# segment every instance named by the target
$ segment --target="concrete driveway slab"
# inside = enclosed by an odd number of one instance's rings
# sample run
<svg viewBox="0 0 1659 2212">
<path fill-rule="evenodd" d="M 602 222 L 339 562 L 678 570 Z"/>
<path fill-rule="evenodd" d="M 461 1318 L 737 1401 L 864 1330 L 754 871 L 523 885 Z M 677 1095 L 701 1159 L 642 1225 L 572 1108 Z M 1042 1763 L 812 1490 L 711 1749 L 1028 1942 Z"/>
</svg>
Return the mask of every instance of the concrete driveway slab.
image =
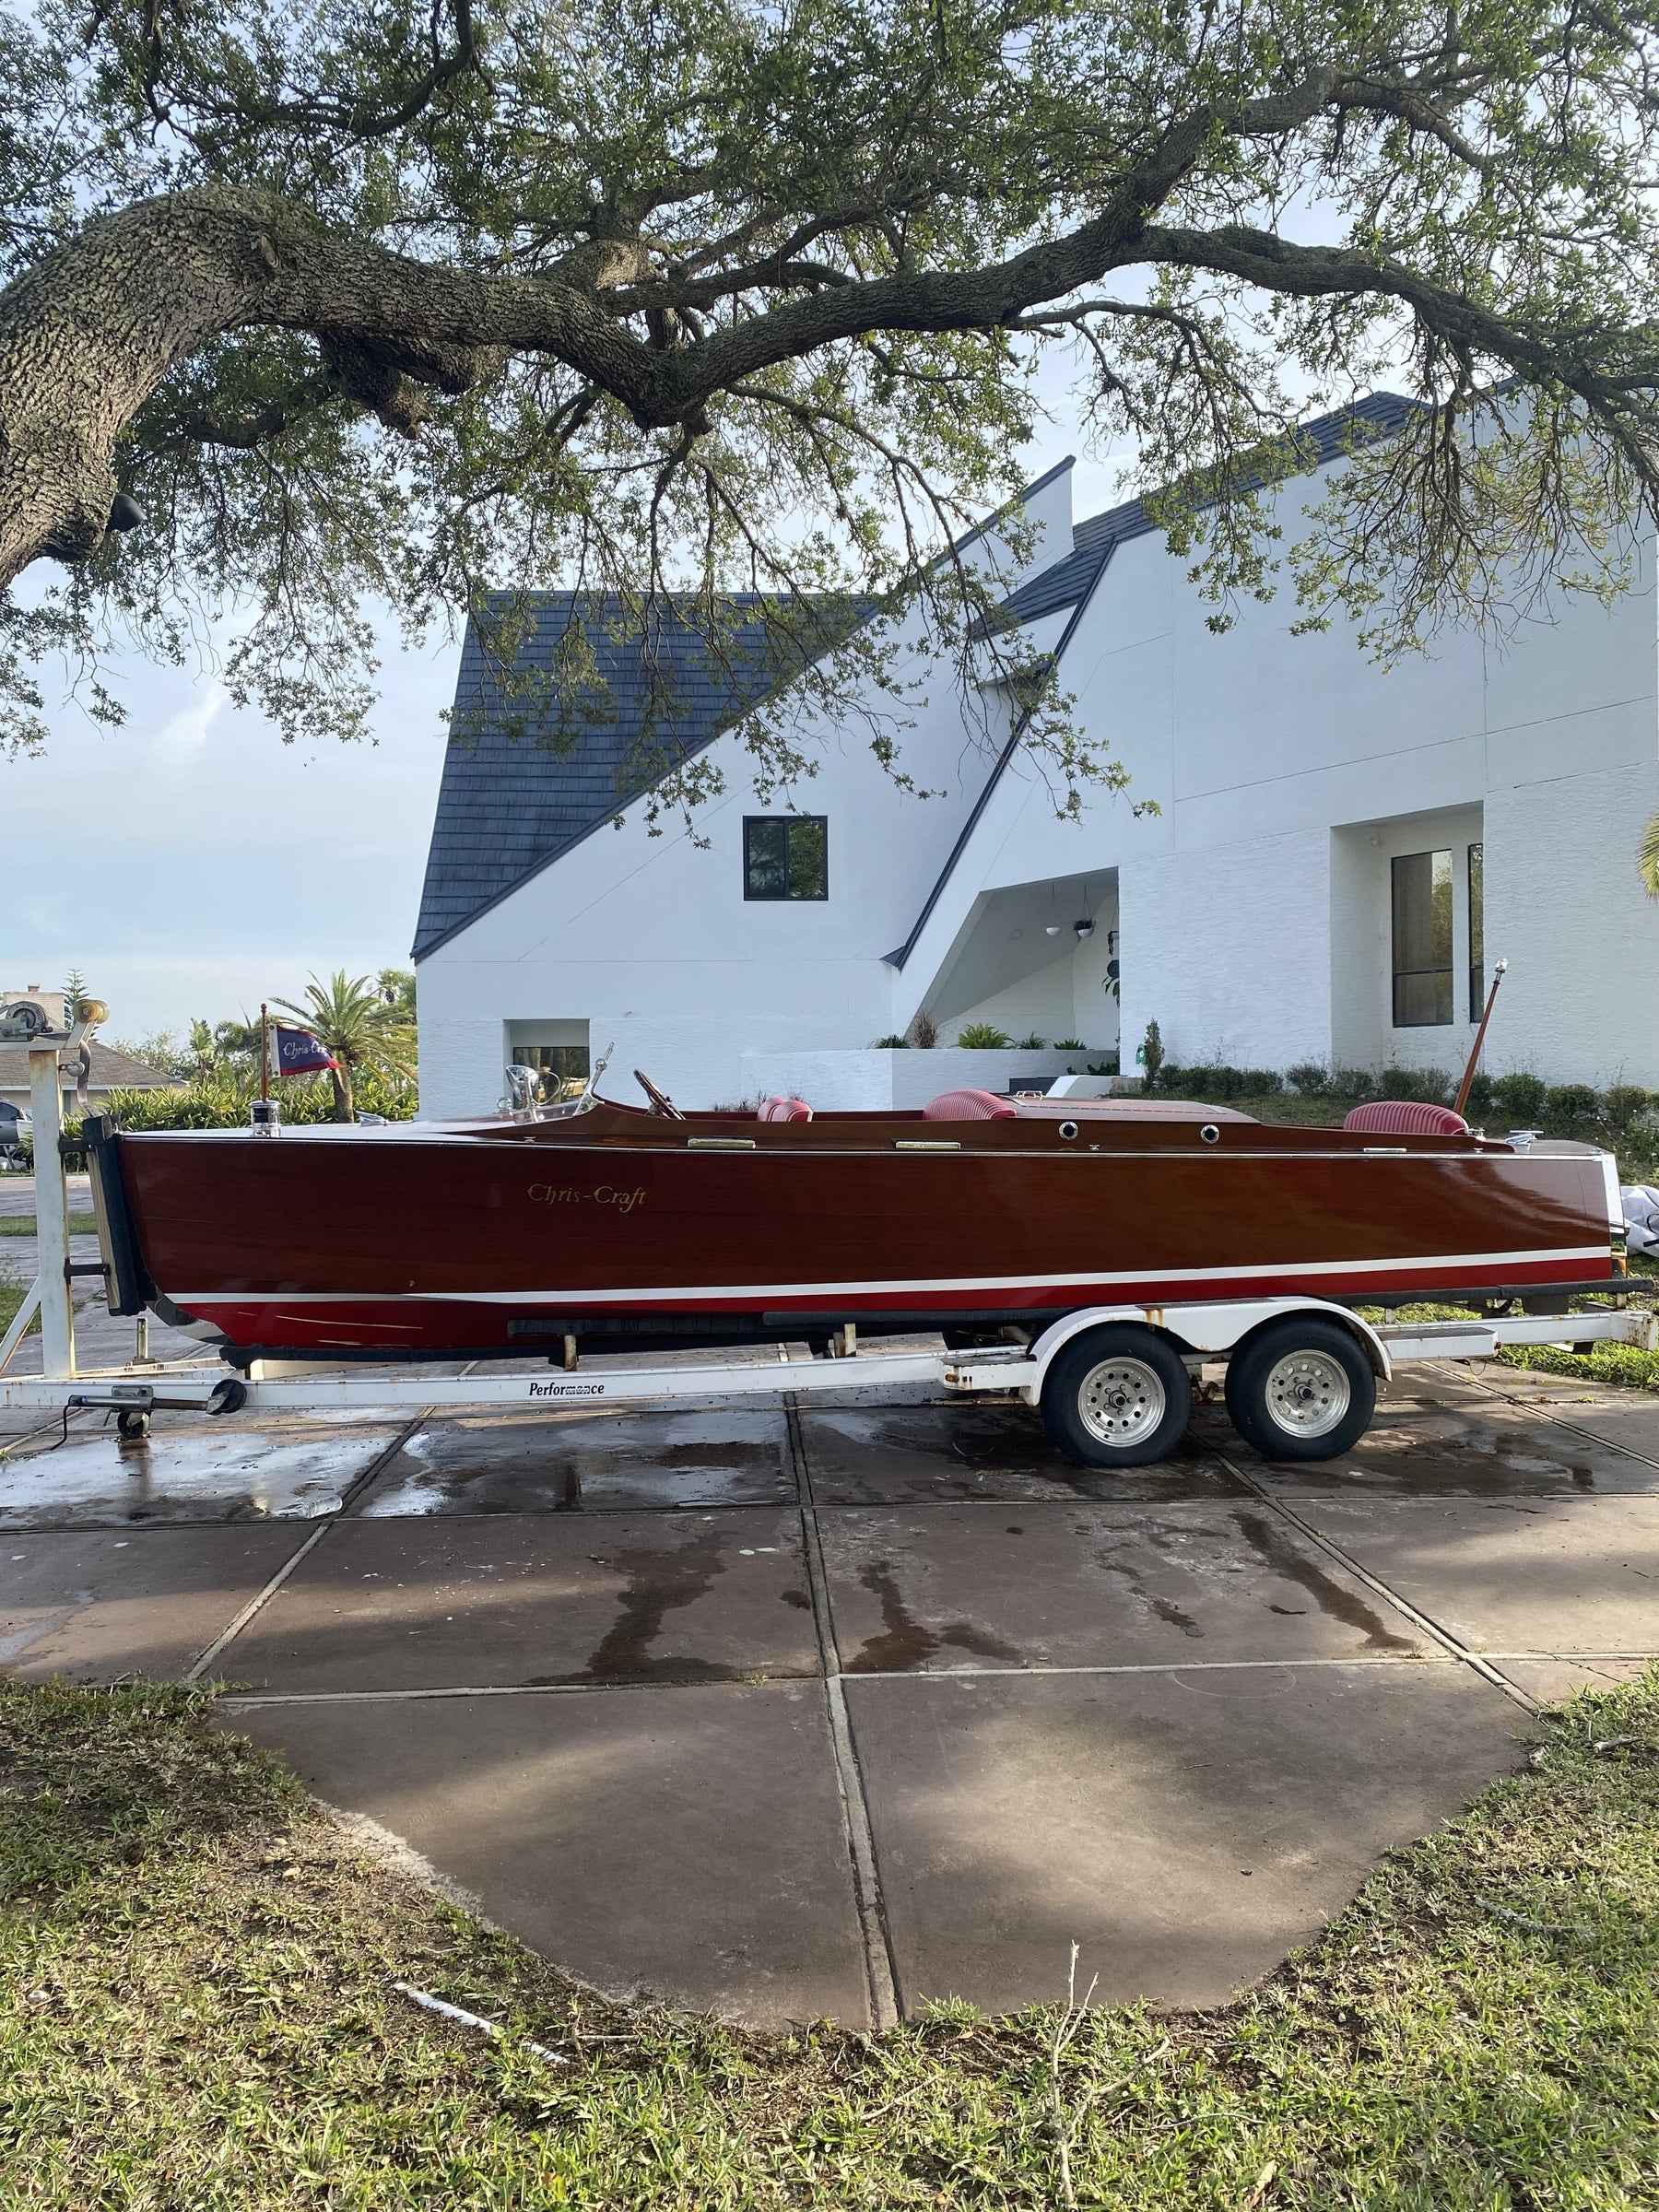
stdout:
<svg viewBox="0 0 1659 2212">
<path fill-rule="evenodd" d="M 1596 1442 L 1639 1457 L 1647 1478 L 1659 1489 L 1659 1396 L 1629 1389 L 1621 1393 L 1538 1400 L 1515 1399 L 1507 1402 L 1515 1418 L 1529 1422 L 1536 1430 L 1546 1425 L 1540 1416 L 1547 1416 L 1549 1427 L 1560 1426 L 1570 1437 L 1595 1439 Z"/>
<path fill-rule="evenodd" d="M 618 1514 L 592 1524 L 572 1516 L 514 1515 L 474 1522 L 345 1521 L 310 1555 L 226 1654 L 225 1671 L 238 1681 L 286 1690 L 407 1689 L 594 1682 L 691 1682 L 818 1672 L 818 1656 L 795 1513 L 727 1509 L 697 1515 Z"/>
<path fill-rule="evenodd" d="M 867 1681 L 847 1684 L 904 2008 L 913 2015 L 924 1998 L 963 1997 L 992 2012 L 1065 1997 L 1070 1943 L 1079 1943 L 1078 1990 L 1099 1976 L 1097 2001 L 1210 2006 L 1271 1967 L 1345 1905 L 1379 1855 L 1431 1830 L 1516 1760 L 1526 1715 L 1462 1665 L 1435 1665 Z"/>
<path fill-rule="evenodd" d="M 282 1752 L 324 1800 L 371 1816 L 478 1897 L 485 1913 L 577 1977 L 621 1998 L 650 1992 L 680 2006 L 777 2029 L 823 2017 L 868 2024 L 862 1949 L 820 1683 L 775 1683 L 619 1693 L 222 1708 L 223 1724 Z"/>
<path fill-rule="evenodd" d="M 779 1407 L 639 1414 L 488 1416 L 429 1421 L 391 1460 L 359 1510 L 369 1517 L 777 1504 L 795 1495 L 786 1414 Z"/>
<path fill-rule="evenodd" d="M 110 1429 L 72 1436 L 65 1445 L 0 1459 L 0 1535 L 9 1528 L 321 1518 L 338 1511 L 350 1486 L 365 1475 L 399 1432 L 396 1426 L 370 1427 L 359 1422 L 275 1423 L 255 1429 L 231 1419 L 153 1433 L 147 1441 L 124 1442 Z"/>
<path fill-rule="evenodd" d="M 847 1673 L 964 1671 L 994 1664 L 1027 1667 L 1170 1664 L 1187 1659 L 1214 1661 L 1412 1657 L 1437 1650 L 1408 1621 L 1258 1502 L 1075 1506 L 1064 1511 L 1011 1512 L 968 1505 L 822 1514 L 819 1525 L 841 1664 Z"/>
<path fill-rule="evenodd" d="M 1500 1668 L 1504 1676 L 1543 1704 L 1560 1701 L 1583 1688 L 1605 1688 L 1637 1677 L 1645 1671 L 1646 1662 L 1641 1659 L 1567 1660 L 1505 1660 Z"/>
<path fill-rule="evenodd" d="M 1316 1528 L 1471 1649 L 1552 1654 L 1659 1653 L 1659 1498 L 1611 1496 L 1567 1502 L 1546 1499 L 1498 1500 L 1310 1500 L 1296 1509 Z"/>
<path fill-rule="evenodd" d="M 127 1676 L 178 1678 L 292 1555 L 306 1532 L 274 1524 L 229 1528 L 146 1529 L 124 1537 L 113 1531 L 15 1534 L 0 1530 L 0 1668 L 29 1680 L 57 1675 L 76 1681 L 106 1681 Z"/>
<path fill-rule="evenodd" d="M 1195 1498 L 1238 1495 L 1241 1487 L 1221 1466 L 1194 1453 L 1155 1466 L 1112 1474 L 1078 1467 L 1052 1444 L 1034 1409 L 1020 1404 L 959 1403 L 840 1408 L 808 1405 L 800 1412 L 799 1425 L 816 1500 L 822 1504 L 901 1503 L 910 1500 L 984 1499 L 1007 1501 Z"/>
<path fill-rule="evenodd" d="M 1288 1498 L 1367 1492 L 1384 1497 L 1495 1497 L 1659 1494 L 1659 1463 L 1650 1465 L 1606 1441 L 1596 1441 L 1560 1421 L 1484 1396 L 1457 1406 L 1382 1400 L 1372 1428 L 1348 1453 L 1333 1462 L 1301 1465 L 1264 1463 L 1236 1437 L 1230 1453 L 1270 1488 Z"/>
</svg>

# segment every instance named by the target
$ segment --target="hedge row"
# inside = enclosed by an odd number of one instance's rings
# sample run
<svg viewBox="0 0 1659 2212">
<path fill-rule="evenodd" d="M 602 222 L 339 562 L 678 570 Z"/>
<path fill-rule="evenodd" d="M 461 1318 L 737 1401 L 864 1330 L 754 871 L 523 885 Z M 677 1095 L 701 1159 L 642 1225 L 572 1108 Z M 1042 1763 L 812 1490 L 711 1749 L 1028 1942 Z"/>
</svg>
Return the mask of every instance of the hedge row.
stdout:
<svg viewBox="0 0 1659 2212">
<path fill-rule="evenodd" d="M 1217 1065 L 1160 1067 L 1155 1089 L 1161 1094 L 1220 1100 L 1269 1097 L 1289 1091 L 1307 1098 L 1327 1099 L 1343 1107 L 1371 1100 L 1411 1100 L 1451 1105 L 1458 1079 L 1438 1067 L 1390 1067 L 1379 1071 L 1308 1063 L 1284 1072 Z M 1621 1134 L 1640 1115 L 1659 1109 L 1659 1094 L 1633 1085 L 1617 1085 L 1604 1091 L 1583 1084 L 1551 1086 L 1524 1070 L 1494 1076 L 1477 1071 L 1471 1087 L 1467 1111 L 1476 1118 L 1496 1117 L 1513 1126 L 1583 1127 Z"/>
</svg>

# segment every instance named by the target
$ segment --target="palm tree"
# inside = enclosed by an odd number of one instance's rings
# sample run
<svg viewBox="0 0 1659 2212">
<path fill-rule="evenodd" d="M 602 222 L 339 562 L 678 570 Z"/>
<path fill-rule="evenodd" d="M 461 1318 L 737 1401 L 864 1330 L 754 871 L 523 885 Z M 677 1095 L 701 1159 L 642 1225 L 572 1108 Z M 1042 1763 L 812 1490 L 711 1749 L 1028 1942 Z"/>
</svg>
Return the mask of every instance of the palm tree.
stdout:
<svg viewBox="0 0 1659 2212">
<path fill-rule="evenodd" d="M 313 974 L 303 1004 L 276 1000 L 275 1006 L 299 1018 L 338 1064 L 332 1077 L 335 1122 L 355 1121 L 354 1079 L 362 1072 L 375 1073 L 393 1082 L 411 1080 L 415 1065 L 415 1031 L 397 1006 L 389 1004 L 369 975 L 348 980 L 344 971 L 337 971 L 325 987 Z"/>
<path fill-rule="evenodd" d="M 1639 846 L 1638 858 L 1639 871 L 1644 889 L 1651 899 L 1659 900 L 1659 815 L 1655 815 L 1646 825 Z"/>
</svg>

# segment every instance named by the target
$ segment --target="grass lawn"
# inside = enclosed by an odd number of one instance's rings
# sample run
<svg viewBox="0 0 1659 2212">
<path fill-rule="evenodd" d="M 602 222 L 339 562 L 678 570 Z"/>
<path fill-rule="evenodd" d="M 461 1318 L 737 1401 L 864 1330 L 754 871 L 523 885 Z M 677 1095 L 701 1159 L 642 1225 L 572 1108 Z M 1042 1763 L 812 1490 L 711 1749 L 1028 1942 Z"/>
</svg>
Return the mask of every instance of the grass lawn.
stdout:
<svg viewBox="0 0 1659 2212">
<path fill-rule="evenodd" d="M 0 1336 L 11 1326 L 29 1287 L 18 1271 L 0 1252 Z M 28 1333 L 33 1333 L 40 1327 L 38 1315 Z"/>
<path fill-rule="evenodd" d="M 1659 2192 L 1659 1671 L 1641 1685 L 1585 1697 L 1542 1724 L 1532 1763 L 1431 1839 L 1387 1862 L 1316 1946 L 1228 2010 L 1205 2016 L 1053 2009 L 991 2022 L 959 2006 L 878 2039 L 824 2028 L 769 2040 L 578 1994 L 541 1961 L 369 1858 L 257 1752 L 206 1725 L 206 1700 L 175 1689 L 0 1686 L 0 2201 L 5 2206 L 284 2207 L 875 2207 L 1372 2208 L 1413 2212 L 1653 2206 Z M 503 2024 L 498 2043 L 421 2013 L 391 1987 L 401 1978 Z M 559 2066 L 524 2047 L 530 2039 L 567 2057 Z"/>
<path fill-rule="evenodd" d="M 28 1215 L 0 1215 L 0 1237 L 34 1237 L 37 1233 L 36 1217 Z M 89 1215 L 71 1215 L 69 1221 L 69 1232 L 74 1235 L 95 1234 L 97 1230 L 96 1217 Z"/>
</svg>

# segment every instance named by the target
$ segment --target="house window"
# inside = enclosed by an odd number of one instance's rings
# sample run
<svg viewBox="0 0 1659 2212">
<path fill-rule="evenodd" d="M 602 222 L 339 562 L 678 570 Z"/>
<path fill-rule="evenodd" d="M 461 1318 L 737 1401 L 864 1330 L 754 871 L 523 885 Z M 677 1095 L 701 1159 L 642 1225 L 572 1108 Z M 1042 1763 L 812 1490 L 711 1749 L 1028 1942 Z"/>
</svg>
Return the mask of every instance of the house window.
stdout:
<svg viewBox="0 0 1659 2212">
<path fill-rule="evenodd" d="M 1393 945 L 1393 1021 L 1396 1028 L 1449 1024 L 1453 1020 L 1453 888 L 1451 851 L 1445 850 L 1394 857 L 1392 864 Z"/>
<path fill-rule="evenodd" d="M 536 1068 L 547 1077 L 549 1092 L 564 1080 L 587 1077 L 591 1072 L 589 1049 L 584 1045 L 514 1045 L 512 1055 L 517 1064 Z"/>
<path fill-rule="evenodd" d="M 745 899 L 766 900 L 822 900 L 828 898 L 827 865 L 827 817 L 790 816 L 744 818 Z"/>
<path fill-rule="evenodd" d="M 1468 984 L 1468 1018 L 1471 1024 L 1478 1023 L 1484 1009 L 1485 974 L 1484 947 L 1483 843 L 1474 841 L 1467 849 L 1467 883 L 1469 924 Z"/>
</svg>

